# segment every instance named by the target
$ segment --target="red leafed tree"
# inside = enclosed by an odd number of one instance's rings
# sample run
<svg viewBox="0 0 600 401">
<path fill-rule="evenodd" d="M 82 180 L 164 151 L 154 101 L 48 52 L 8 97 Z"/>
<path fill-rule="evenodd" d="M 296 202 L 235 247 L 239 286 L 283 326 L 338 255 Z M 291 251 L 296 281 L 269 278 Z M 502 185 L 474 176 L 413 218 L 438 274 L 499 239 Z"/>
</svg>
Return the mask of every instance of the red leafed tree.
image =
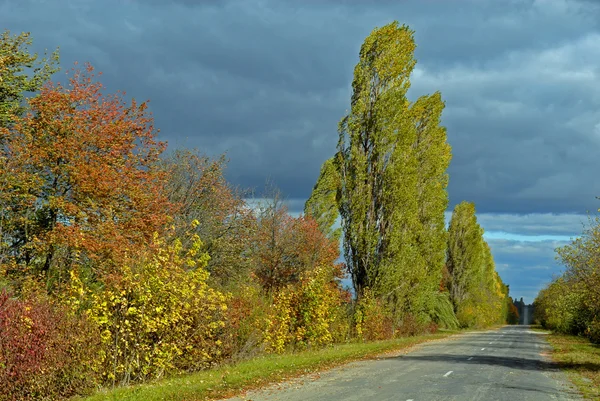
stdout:
<svg viewBox="0 0 600 401">
<path fill-rule="evenodd" d="M 17 117 L 12 128 L 0 130 L 0 162 L 4 168 L 0 174 L 1 206 L 7 210 L 1 217 L 5 268 L 15 273 L 41 273 L 51 282 L 65 278 L 68 269 L 75 263 L 93 267 L 94 273 L 105 272 L 111 269 L 119 254 L 133 250 L 164 226 L 167 220 L 169 205 L 163 190 L 165 176 L 155 167 L 166 144 L 156 141 L 153 120 L 144 103 L 125 104 L 122 94 L 104 95 L 102 85 L 96 82 L 92 67 L 88 64 L 84 70 L 74 70 L 68 87 L 50 83 L 43 88 L 40 95 L 29 101 L 29 112 L 23 117 Z"/>
<path fill-rule="evenodd" d="M 309 216 L 302 216 L 295 219 L 294 230 L 296 247 L 301 261 L 309 269 L 313 269 L 319 266 L 329 266 L 334 267 L 333 273 L 335 278 L 341 278 L 344 276 L 342 263 L 335 263 L 340 255 L 339 240 L 331 239 L 324 235 L 317 221 Z"/>
<path fill-rule="evenodd" d="M 263 287 L 268 291 L 276 290 L 287 285 L 299 282 L 303 273 L 319 266 L 332 266 L 332 278 L 342 276 L 342 266 L 335 263 L 339 255 L 338 241 L 327 238 L 319 229 L 318 223 L 310 217 L 292 217 L 276 192 L 269 204 L 261 208 L 257 222 L 257 226 L 254 251 L 256 259 L 255 275 Z"/>
</svg>

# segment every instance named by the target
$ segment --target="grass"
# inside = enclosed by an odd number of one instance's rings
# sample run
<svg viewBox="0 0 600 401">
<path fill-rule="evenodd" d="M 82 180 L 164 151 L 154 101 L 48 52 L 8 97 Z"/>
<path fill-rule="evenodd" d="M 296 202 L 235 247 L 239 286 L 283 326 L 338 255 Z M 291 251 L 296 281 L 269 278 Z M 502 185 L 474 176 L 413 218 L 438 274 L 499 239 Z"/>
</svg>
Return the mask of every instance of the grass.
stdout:
<svg viewBox="0 0 600 401">
<path fill-rule="evenodd" d="M 403 338 L 376 342 L 341 344 L 322 349 L 277 355 L 269 355 L 245 361 L 232 365 L 186 375 L 177 376 L 146 384 L 100 391 L 84 401 L 103 401 L 107 400 L 140 401 L 169 400 L 188 401 L 214 399 L 232 396 L 246 390 L 277 382 L 289 378 L 326 369 L 355 360 L 369 358 L 386 352 L 404 349 L 431 340 L 444 338 L 459 331 L 441 331 L 435 334 Z"/>
<path fill-rule="evenodd" d="M 555 334 L 549 334 L 547 338 L 553 348 L 551 356 L 553 361 L 557 363 L 558 367 L 565 371 L 572 383 L 576 385 L 585 398 L 597 400 L 600 399 L 600 346 L 590 343 L 588 339 L 569 335 Z"/>
</svg>

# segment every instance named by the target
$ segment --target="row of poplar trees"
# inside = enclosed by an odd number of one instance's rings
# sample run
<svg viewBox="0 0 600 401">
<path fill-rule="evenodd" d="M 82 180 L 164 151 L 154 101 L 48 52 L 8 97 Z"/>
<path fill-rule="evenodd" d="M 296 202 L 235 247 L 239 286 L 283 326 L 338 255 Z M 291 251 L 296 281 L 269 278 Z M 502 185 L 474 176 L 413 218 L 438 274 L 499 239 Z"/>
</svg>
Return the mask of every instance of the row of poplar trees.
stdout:
<svg viewBox="0 0 600 401">
<path fill-rule="evenodd" d="M 409 317 L 421 324 L 433 320 L 448 326 L 481 326 L 505 321 L 509 304 L 508 291 L 495 270 L 492 255 L 476 219 L 474 205 L 464 202 L 456 207 L 448 231 L 445 224 L 445 212 L 448 206 L 448 167 L 451 160 L 451 148 L 447 141 L 446 129 L 440 125 L 444 103 L 439 92 L 423 96 L 412 102 L 406 97 L 410 86 L 410 76 L 416 65 L 414 31 L 395 22 L 374 30 L 361 47 L 359 63 L 355 67 L 350 111 L 338 124 L 339 139 L 335 155 L 323 164 L 319 178 L 305 207 L 305 214 L 313 216 L 328 236 L 342 238 L 347 265 L 358 300 L 367 293 L 372 294 L 385 304 L 397 325 Z M 341 228 L 334 229 L 335 222 L 341 216 Z"/>
</svg>

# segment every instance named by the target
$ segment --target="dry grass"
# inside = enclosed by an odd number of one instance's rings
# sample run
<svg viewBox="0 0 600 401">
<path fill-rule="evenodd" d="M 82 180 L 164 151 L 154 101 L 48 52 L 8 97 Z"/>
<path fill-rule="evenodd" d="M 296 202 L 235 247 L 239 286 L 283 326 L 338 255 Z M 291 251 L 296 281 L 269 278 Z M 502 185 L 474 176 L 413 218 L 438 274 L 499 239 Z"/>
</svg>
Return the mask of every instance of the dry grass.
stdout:
<svg viewBox="0 0 600 401">
<path fill-rule="evenodd" d="M 553 347 L 552 358 L 562 370 L 566 371 L 569 378 L 578 388 L 586 399 L 600 400 L 600 346 L 592 344 L 585 338 L 567 335 L 555 334 L 550 334 L 547 339 Z"/>
</svg>

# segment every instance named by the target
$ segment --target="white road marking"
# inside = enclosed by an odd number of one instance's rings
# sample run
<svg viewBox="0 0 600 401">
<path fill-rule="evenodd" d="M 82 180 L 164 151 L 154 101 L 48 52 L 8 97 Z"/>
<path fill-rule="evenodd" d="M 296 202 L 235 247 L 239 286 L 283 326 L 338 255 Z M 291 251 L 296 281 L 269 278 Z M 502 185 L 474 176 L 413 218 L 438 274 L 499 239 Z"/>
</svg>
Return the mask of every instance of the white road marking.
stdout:
<svg viewBox="0 0 600 401">
<path fill-rule="evenodd" d="M 453 371 L 448 371 L 444 376 L 444 377 L 448 377 L 452 372 L 453 374 Z"/>
<path fill-rule="evenodd" d="M 486 349 L 484 348 L 481 349 L 482 351 Z"/>
<path fill-rule="evenodd" d="M 474 357 L 469 357 L 468 360 L 472 360 L 473 358 Z"/>
<path fill-rule="evenodd" d="M 493 342 L 489 342 L 489 344 L 493 344 Z"/>
</svg>

